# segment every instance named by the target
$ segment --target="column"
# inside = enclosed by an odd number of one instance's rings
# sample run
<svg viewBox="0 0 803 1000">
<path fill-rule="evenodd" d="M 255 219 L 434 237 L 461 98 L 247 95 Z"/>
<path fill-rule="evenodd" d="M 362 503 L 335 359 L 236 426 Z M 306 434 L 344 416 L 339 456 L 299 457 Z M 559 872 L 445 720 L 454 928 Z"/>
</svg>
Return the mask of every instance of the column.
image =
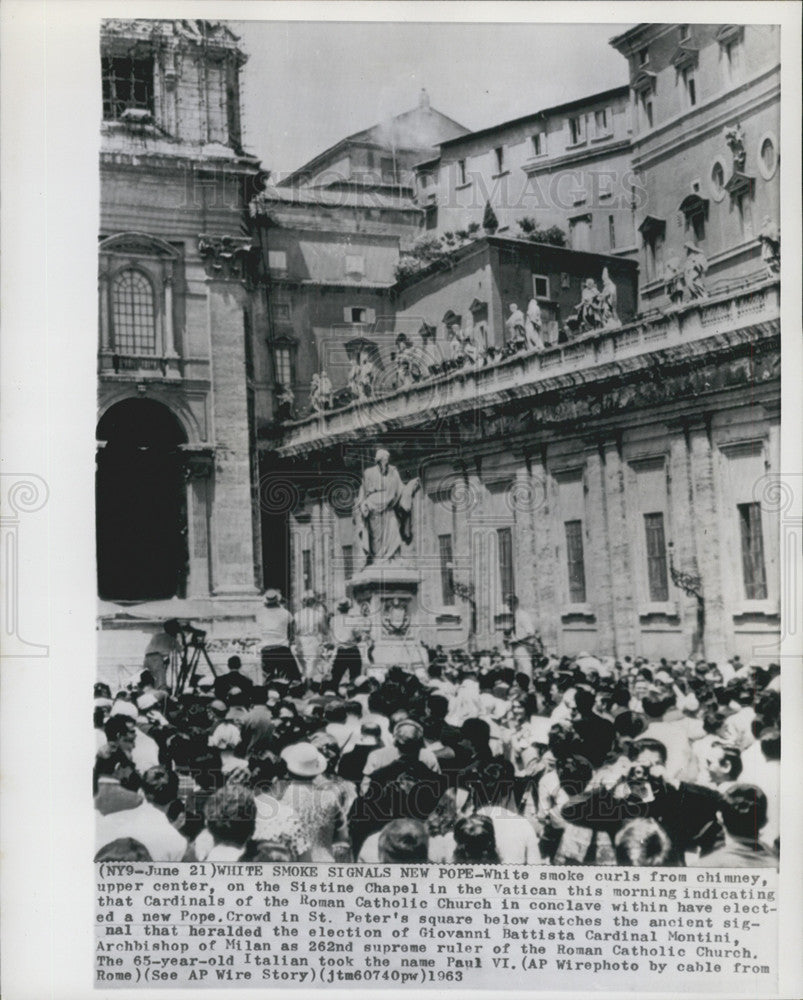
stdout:
<svg viewBox="0 0 803 1000">
<path fill-rule="evenodd" d="M 185 470 L 187 482 L 187 524 L 188 558 L 189 570 L 187 584 L 187 594 L 189 598 L 210 596 L 210 512 L 212 500 L 213 457 L 208 453 L 203 454 L 188 454 Z"/>
<path fill-rule="evenodd" d="M 693 521 L 694 511 L 691 475 L 691 459 L 685 423 L 669 427 L 669 496 L 670 520 L 667 526 L 667 543 L 672 542 L 672 561 L 675 569 L 693 575 L 699 575 L 696 542 Z M 698 603 L 694 595 L 688 595 L 673 585 L 670 577 L 670 597 L 677 602 L 683 635 L 690 653 L 693 647 L 693 641 L 697 629 Z"/>
<path fill-rule="evenodd" d="M 587 545 L 587 601 L 594 611 L 597 626 L 596 651 L 599 655 L 617 655 L 617 639 L 614 616 L 613 585 L 608 543 L 605 449 L 599 443 L 588 446 L 586 453 L 586 491 L 585 516 L 586 528 L 584 541 Z"/>
<path fill-rule="evenodd" d="M 540 496 L 534 488 L 529 464 L 522 453 L 517 456 L 518 462 L 508 496 L 508 500 L 514 515 L 514 555 L 516 588 L 521 608 L 532 612 L 536 606 L 535 555 L 533 528 L 534 507 L 540 502 Z"/>
<path fill-rule="evenodd" d="M 214 504 L 212 512 L 213 577 L 213 594 L 222 597 L 246 597 L 257 593 L 254 577 L 253 533 L 251 529 L 251 501 L 250 464 L 242 305 L 245 292 L 237 281 L 207 278 L 209 330 L 215 333 L 210 337 L 214 440 L 215 453 Z"/>
<path fill-rule="evenodd" d="M 110 344 L 109 313 L 109 279 L 107 273 L 103 272 L 99 275 L 100 288 L 99 303 L 100 349 L 101 353 L 105 353 L 110 352 L 111 348 Z"/>
<path fill-rule="evenodd" d="M 605 534 L 610 572 L 615 651 L 617 656 L 633 655 L 639 652 L 636 642 L 637 609 L 633 585 L 635 576 L 631 562 L 630 527 L 627 518 L 623 464 L 616 441 L 606 440 L 602 446 L 604 455 L 603 470 L 603 484 L 607 514 Z"/>
<path fill-rule="evenodd" d="M 163 338 L 163 357 L 174 358 L 179 355 L 175 341 L 173 306 L 173 275 L 167 272 L 164 276 L 164 315 Z"/>
<path fill-rule="evenodd" d="M 727 622 L 725 613 L 720 552 L 720 537 L 715 484 L 714 456 L 708 430 L 704 425 L 690 428 L 691 470 L 693 505 L 691 522 L 693 529 L 705 601 L 705 625 L 704 646 L 706 658 L 711 661 L 722 660 L 730 654 L 729 639 L 732 632 L 732 623 Z"/>
<path fill-rule="evenodd" d="M 560 651 L 561 631 L 560 623 L 561 597 L 557 564 L 555 554 L 554 526 L 556 505 L 556 486 L 547 470 L 545 447 L 538 455 L 532 457 L 530 476 L 534 494 L 541 498 L 540 504 L 534 505 L 531 513 L 534 574 L 534 593 L 536 612 L 536 624 L 547 651 Z"/>
</svg>

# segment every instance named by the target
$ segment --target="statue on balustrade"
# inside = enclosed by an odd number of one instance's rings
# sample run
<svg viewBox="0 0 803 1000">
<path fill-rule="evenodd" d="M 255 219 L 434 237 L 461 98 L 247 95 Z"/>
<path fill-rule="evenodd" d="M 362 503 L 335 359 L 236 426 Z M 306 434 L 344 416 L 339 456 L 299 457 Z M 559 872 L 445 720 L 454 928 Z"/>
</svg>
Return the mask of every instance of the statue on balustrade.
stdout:
<svg viewBox="0 0 803 1000">
<path fill-rule="evenodd" d="M 373 386 L 376 373 L 374 364 L 367 350 L 361 348 L 352 359 L 348 377 L 348 384 L 354 400 L 363 401 L 373 396 Z"/>
<path fill-rule="evenodd" d="M 460 364 L 464 363 L 466 357 L 464 341 L 462 335 L 459 325 L 455 323 L 449 327 L 448 336 L 449 352 L 451 361 Z"/>
<path fill-rule="evenodd" d="M 516 303 L 509 303 L 510 314 L 504 323 L 509 335 L 509 343 L 513 345 L 516 349 L 523 349 L 526 345 L 526 323 L 524 315 Z"/>
<path fill-rule="evenodd" d="M 616 285 L 610 277 L 607 267 L 602 270 L 602 286 L 599 297 L 601 327 L 606 330 L 621 327 L 621 322 L 617 312 L 617 301 L 618 295 Z"/>
<path fill-rule="evenodd" d="M 411 342 L 405 333 L 400 332 L 395 339 L 396 349 L 394 358 L 396 371 L 396 388 L 404 388 L 410 386 L 416 380 L 414 376 L 415 364 Z"/>
<path fill-rule="evenodd" d="M 780 273 L 780 234 L 777 226 L 772 220 L 768 215 L 764 217 L 762 229 L 758 236 L 761 244 L 761 255 L 766 267 L 768 277 L 777 277 Z"/>
<path fill-rule="evenodd" d="M 689 300 L 703 299 L 707 297 L 707 291 L 705 287 L 705 279 L 708 267 L 708 261 L 701 249 L 695 243 L 687 242 L 685 246 L 687 256 L 684 264 L 683 277 L 683 282 L 685 286 L 685 298 Z"/>
<path fill-rule="evenodd" d="M 324 371 L 319 374 L 313 374 L 311 382 L 310 395 L 310 404 L 312 409 L 316 412 L 321 412 L 330 409 L 332 406 L 333 389 L 331 381 L 327 373 Z"/>
<path fill-rule="evenodd" d="M 376 464 L 365 469 L 354 509 L 355 537 L 368 565 L 383 565 L 400 561 L 402 541 L 409 545 L 412 541 L 412 509 L 413 499 L 420 486 L 420 480 L 416 476 L 405 485 L 396 467 L 389 464 L 389 452 L 381 447 L 375 454 Z"/>
<path fill-rule="evenodd" d="M 275 418 L 277 422 L 284 422 L 294 419 L 294 407 L 295 397 L 290 387 L 279 383 L 276 387 L 275 402 L 276 407 L 275 414 Z"/>
<path fill-rule="evenodd" d="M 683 298 L 684 289 L 683 278 L 681 274 L 679 262 L 677 256 L 672 256 L 666 261 L 664 272 L 665 291 L 672 304 L 679 304 Z"/>
<path fill-rule="evenodd" d="M 525 322 L 525 333 L 527 348 L 529 350 L 544 350 L 543 329 L 543 322 L 540 308 L 536 299 L 532 297 L 528 304 Z"/>
</svg>

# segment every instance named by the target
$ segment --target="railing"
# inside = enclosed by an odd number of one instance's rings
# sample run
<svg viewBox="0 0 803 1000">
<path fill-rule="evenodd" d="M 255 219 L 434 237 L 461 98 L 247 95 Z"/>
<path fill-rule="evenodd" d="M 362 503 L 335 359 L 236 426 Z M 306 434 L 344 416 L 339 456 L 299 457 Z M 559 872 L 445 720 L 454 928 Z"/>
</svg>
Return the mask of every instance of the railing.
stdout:
<svg viewBox="0 0 803 1000">
<path fill-rule="evenodd" d="M 719 297 L 691 302 L 638 319 L 621 328 L 588 333 L 573 341 L 541 352 L 534 351 L 518 354 L 478 368 L 470 366 L 334 410 L 326 411 L 286 425 L 279 451 L 289 455 L 329 439 L 349 436 L 360 428 L 381 427 L 408 421 L 417 414 L 424 418 L 435 409 L 442 413 L 483 404 L 484 399 L 509 389 L 511 396 L 523 386 L 612 362 L 620 361 L 659 349 L 663 350 L 738 329 L 748 324 L 778 319 L 780 306 L 780 289 L 778 279 L 769 279 L 758 285 Z"/>
<path fill-rule="evenodd" d="M 142 355 L 130 353 L 117 353 L 110 351 L 101 351 L 99 357 L 99 367 L 101 375 L 135 375 L 147 378 L 182 378 L 182 360 L 174 356 L 170 357 L 154 355 Z"/>
</svg>

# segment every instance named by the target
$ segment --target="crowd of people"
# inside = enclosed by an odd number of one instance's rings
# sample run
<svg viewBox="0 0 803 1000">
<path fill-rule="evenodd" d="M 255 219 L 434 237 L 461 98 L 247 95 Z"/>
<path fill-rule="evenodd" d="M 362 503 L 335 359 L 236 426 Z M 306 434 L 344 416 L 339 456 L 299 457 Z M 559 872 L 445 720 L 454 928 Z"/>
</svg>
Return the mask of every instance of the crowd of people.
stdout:
<svg viewBox="0 0 803 1000">
<path fill-rule="evenodd" d="M 95 685 L 94 723 L 97 743 L 93 780 L 96 816 L 96 860 L 204 860 L 511 863 L 578 865 L 777 866 L 779 846 L 780 676 L 778 665 L 658 660 L 546 655 L 537 644 L 511 640 L 501 649 L 479 651 L 428 649 L 428 666 L 376 670 L 348 626 L 345 604 L 332 624 L 336 640 L 325 671 L 303 670 L 321 614 L 311 601 L 294 619 L 271 594 L 267 606 L 275 609 L 276 643 L 263 646 L 260 677 L 233 655 L 224 671 L 178 691 L 170 688 L 170 671 L 143 669 L 134 683 L 114 693 L 104 682 Z"/>
</svg>

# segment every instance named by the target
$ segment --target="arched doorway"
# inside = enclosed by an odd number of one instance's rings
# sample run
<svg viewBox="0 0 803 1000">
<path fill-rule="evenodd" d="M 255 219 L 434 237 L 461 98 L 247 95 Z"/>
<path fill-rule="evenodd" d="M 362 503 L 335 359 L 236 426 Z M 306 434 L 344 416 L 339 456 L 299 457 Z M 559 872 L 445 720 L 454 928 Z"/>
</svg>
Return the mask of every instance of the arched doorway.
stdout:
<svg viewBox="0 0 803 1000">
<path fill-rule="evenodd" d="M 168 407 L 152 400 L 128 399 L 114 405 L 102 416 L 97 429 L 98 442 L 105 442 L 98 453 L 96 484 L 96 530 L 99 597 L 108 600 L 154 600 L 184 595 L 187 571 L 186 514 L 186 493 L 179 445 L 186 442 L 186 434 Z"/>
</svg>

